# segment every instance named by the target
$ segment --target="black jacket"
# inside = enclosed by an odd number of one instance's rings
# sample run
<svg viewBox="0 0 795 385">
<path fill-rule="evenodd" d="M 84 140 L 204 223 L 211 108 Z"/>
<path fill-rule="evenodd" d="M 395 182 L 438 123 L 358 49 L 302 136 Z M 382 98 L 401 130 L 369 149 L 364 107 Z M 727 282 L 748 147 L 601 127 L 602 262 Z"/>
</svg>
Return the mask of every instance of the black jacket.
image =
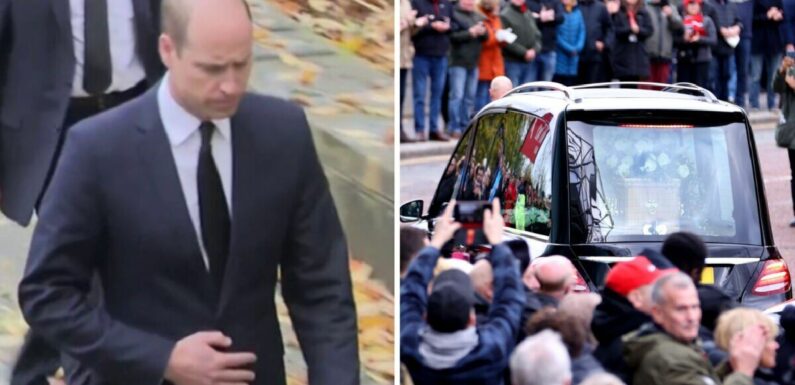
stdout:
<svg viewBox="0 0 795 385">
<path fill-rule="evenodd" d="M 773 7 L 783 10 L 783 5 L 782 0 L 755 0 L 753 7 L 752 53 L 770 55 L 776 53 L 783 53 L 786 42 L 786 37 L 784 20 L 786 20 L 786 14 L 782 21 L 774 21 L 767 18 L 766 14 L 769 9 Z"/>
<path fill-rule="evenodd" d="M 713 48 L 713 53 L 718 56 L 726 56 L 730 55 L 734 52 L 734 48 L 727 44 L 720 31 L 721 28 L 730 27 L 738 25 L 742 28 L 747 28 L 743 26 L 737 11 L 736 4 L 729 0 L 708 0 L 704 3 L 715 12 L 710 17 L 712 18 L 716 28 L 718 40 L 717 44 Z"/>
<path fill-rule="evenodd" d="M 636 18 L 639 28 L 639 32 L 635 35 L 631 30 L 628 14 L 623 6 L 612 18 L 615 40 L 612 58 L 614 75 L 619 78 L 626 77 L 637 77 L 644 78 L 649 76 L 650 72 L 650 67 L 649 58 L 644 43 L 647 38 L 651 36 L 653 32 L 653 28 L 648 11 L 644 8 L 639 9 L 637 13 Z"/>
<path fill-rule="evenodd" d="M 612 38 L 612 20 L 603 2 L 594 0 L 582 0 L 577 4 L 584 18 L 586 29 L 586 41 L 585 45 L 580 53 L 580 61 L 595 62 L 601 62 L 604 55 L 600 52 L 596 50 L 595 41 L 601 41 L 607 46 Z"/>
<path fill-rule="evenodd" d="M 650 317 L 634 308 L 632 304 L 624 297 L 607 288 L 602 291 L 602 301 L 595 309 L 591 327 L 595 337 L 599 343 L 593 354 L 606 370 L 616 375 L 626 383 L 630 383 L 632 377 L 623 358 L 623 349 L 622 336 L 637 329 L 643 324 L 651 321 Z"/>
<path fill-rule="evenodd" d="M 564 22 L 564 8 L 560 0 L 526 0 L 527 9 L 532 13 L 539 13 L 543 9 L 555 9 L 554 21 L 541 22 L 540 19 L 535 19 L 542 36 L 541 48 L 543 53 L 550 52 L 555 52 L 557 44 L 557 27 Z"/>
<path fill-rule="evenodd" d="M 449 30 L 443 33 L 437 31 L 431 27 L 430 21 L 427 25 L 419 29 L 412 37 L 415 49 L 415 55 L 424 56 L 440 57 L 449 55 L 450 43 Z M 421 17 L 425 15 L 433 15 L 433 20 L 450 20 L 452 24 L 453 7 L 448 0 L 412 0 L 411 3 L 413 9 L 417 11 L 417 17 Z"/>
</svg>

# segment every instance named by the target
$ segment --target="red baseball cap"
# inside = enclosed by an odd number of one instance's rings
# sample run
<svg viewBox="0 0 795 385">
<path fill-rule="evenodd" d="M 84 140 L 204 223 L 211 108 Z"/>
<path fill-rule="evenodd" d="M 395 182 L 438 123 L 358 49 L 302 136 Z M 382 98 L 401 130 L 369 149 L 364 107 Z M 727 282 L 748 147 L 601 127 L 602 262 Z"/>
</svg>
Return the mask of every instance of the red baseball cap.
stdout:
<svg viewBox="0 0 795 385">
<path fill-rule="evenodd" d="M 654 265 L 649 259 L 644 256 L 637 256 L 631 260 L 615 264 L 607 274 L 605 282 L 606 287 L 625 297 L 632 291 L 640 287 L 653 283 L 657 278 L 669 273 L 679 271 L 675 268 L 661 269 Z"/>
</svg>

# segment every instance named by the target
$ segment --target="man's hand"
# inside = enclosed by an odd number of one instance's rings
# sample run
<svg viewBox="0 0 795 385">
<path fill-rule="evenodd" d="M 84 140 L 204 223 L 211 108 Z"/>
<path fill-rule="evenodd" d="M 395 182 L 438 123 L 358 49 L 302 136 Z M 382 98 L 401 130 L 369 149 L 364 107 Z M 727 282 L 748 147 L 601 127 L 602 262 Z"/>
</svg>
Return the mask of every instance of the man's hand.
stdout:
<svg viewBox="0 0 795 385">
<path fill-rule="evenodd" d="M 530 49 L 528 50 L 527 50 L 524 57 L 525 61 L 529 62 L 534 60 L 536 56 L 536 53 L 534 49 Z"/>
<path fill-rule="evenodd" d="M 630 24 L 630 28 L 631 30 L 634 34 L 638 34 L 639 32 L 639 25 L 635 22 L 631 22 Z"/>
<path fill-rule="evenodd" d="M 662 13 L 667 17 L 670 17 L 673 13 L 673 11 L 670 5 L 666 5 L 661 8 Z"/>
<path fill-rule="evenodd" d="M 780 65 L 779 71 L 782 75 L 786 73 L 787 70 L 795 64 L 795 59 L 792 58 L 788 56 L 784 56 Z"/>
<path fill-rule="evenodd" d="M 484 35 L 487 32 L 485 26 L 481 23 L 479 23 L 472 26 L 468 29 L 469 33 L 472 37 L 476 37 Z"/>
<path fill-rule="evenodd" d="M 743 330 L 733 336 L 729 345 L 729 357 L 731 365 L 735 372 L 744 373 L 753 379 L 754 373 L 758 366 L 768 337 L 765 328 L 760 324 L 755 324 L 747 327 Z"/>
<path fill-rule="evenodd" d="M 428 15 L 424 15 L 424 16 L 416 18 L 414 23 L 416 27 L 421 28 L 427 25 L 429 21 Z"/>
<path fill-rule="evenodd" d="M 430 241 L 430 245 L 440 250 L 447 241 L 449 241 L 460 227 L 460 223 L 454 221 L 453 214 L 454 207 L 456 203 L 455 200 L 451 200 L 445 209 L 443 215 L 439 218 L 437 220 L 434 227 L 434 233 Z"/>
<path fill-rule="evenodd" d="M 450 25 L 449 22 L 438 20 L 440 21 L 434 21 L 431 23 L 431 27 L 438 32 L 442 33 L 446 32 L 450 29 Z"/>
<path fill-rule="evenodd" d="M 166 379 L 177 385 L 244 385 L 252 382 L 255 377 L 254 372 L 242 367 L 252 364 L 256 361 L 256 356 L 252 353 L 245 352 L 233 353 L 226 353 L 216 350 L 231 347 L 231 339 L 218 331 L 204 331 L 192 334 L 178 341 L 171 353 L 165 375 Z"/>
<path fill-rule="evenodd" d="M 602 52 L 604 48 L 604 43 L 601 41 L 597 41 L 599 40 L 595 41 L 595 47 L 598 52 Z"/>
<path fill-rule="evenodd" d="M 484 217 L 483 224 L 483 230 L 490 244 L 495 245 L 502 242 L 504 224 L 500 206 L 499 198 L 495 198 L 492 202 L 492 206 L 491 210 L 484 210 L 483 217 Z"/>
</svg>

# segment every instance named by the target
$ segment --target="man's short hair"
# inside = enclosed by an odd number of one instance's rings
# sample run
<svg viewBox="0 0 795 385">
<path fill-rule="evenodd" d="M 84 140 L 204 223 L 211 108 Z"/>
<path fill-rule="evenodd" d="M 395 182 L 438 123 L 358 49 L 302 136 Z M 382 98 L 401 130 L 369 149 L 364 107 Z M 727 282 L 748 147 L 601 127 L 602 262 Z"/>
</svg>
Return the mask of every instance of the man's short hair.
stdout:
<svg viewBox="0 0 795 385">
<path fill-rule="evenodd" d="M 690 274 L 694 271 L 703 269 L 708 252 L 705 244 L 699 236 L 688 232 L 677 232 L 668 236 L 662 245 L 661 252 L 672 264 L 685 273 Z"/>
<path fill-rule="evenodd" d="M 663 276 L 656 280 L 652 287 L 651 294 L 651 299 L 653 304 L 659 306 L 664 305 L 667 300 L 664 292 L 667 286 L 672 286 L 679 289 L 693 288 L 695 291 L 695 285 L 692 280 L 691 277 L 684 273 L 680 272 L 674 272 Z"/>
<path fill-rule="evenodd" d="M 559 334 L 550 330 L 543 330 L 537 334 L 528 337 L 517 346 L 510 359 L 511 380 L 513 385 L 561 385 L 571 378 L 571 360 L 562 342 Z"/>
<path fill-rule="evenodd" d="M 450 333 L 465 329 L 468 325 L 472 309 L 475 302 L 474 289 L 468 274 L 456 269 L 442 271 L 434 280 L 428 300 L 426 314 L 426 320 L 431 329 L 441 333 Z"/>
<path fill-rule="evenodd" d="M 409 226 L 401 226 L 400 231 L 400 268 L 401 274 L 406 271 L 410 263 L 416 255 L 425 245 L 425 241 L 426 237 L 425 232 L 417 228 Z"/>
<path fill-rule="evenodd" d="M 187 32 L 190 19 L 191 8 L 193 5 L 189 3 L 197 1 L 195 0 L 163 0 L 161 4 L 160 15 L 161 19 L 160 22 L 161 32 L 170 36 L 178 52 L 180 52 L 187 42 Z M 248 16 L 249 20 L 252 20 L 252 15 L 248 3 L 244 0 L 240 0 L 244 6 Z"/>
</svg>

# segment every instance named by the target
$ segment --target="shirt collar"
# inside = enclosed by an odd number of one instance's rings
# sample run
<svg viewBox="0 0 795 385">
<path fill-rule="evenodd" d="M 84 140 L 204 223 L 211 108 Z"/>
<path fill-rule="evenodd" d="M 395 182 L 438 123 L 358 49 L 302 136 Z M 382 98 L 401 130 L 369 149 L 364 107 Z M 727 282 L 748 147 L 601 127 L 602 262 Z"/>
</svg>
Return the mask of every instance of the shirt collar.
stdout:
<svg viewBox="0 0 795 385">
<path fill-rule="evenodd" d="M 173 97 L 169 83 L 170 76 L 166 73 L 159 85 L 158 94 L 158 103 L 160 115 L 169 141 L 172 146 L 178 146 L 184 143 L 192 134 L 198 130 L 201 123 L 200 119 L 196 117 L 184 109 Z M 229 118 L 212 120 L 220 134 L 220 137 L 225 140 L 230 140 L 231 136 L 231 124 Z"/>
</svg>

